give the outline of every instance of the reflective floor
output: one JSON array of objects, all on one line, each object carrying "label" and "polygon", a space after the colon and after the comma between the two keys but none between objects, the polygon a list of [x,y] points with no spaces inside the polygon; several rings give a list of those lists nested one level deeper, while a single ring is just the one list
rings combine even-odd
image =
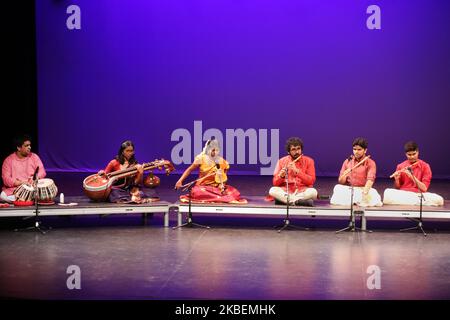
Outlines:
[{"label": "reflective floor", "polygon": [[[419,233],[401,233],[390,230],[370,233],[336,233],[332,230],[297,231],[291,230],[279,233],[270,227],[247,228],[226,226],[209,229],[187,229],[175,230],[160,227],[159,221],[156,226],[105,226],[99,227],[57,228],[44,235],[37,232],[15,232],[4,230],[0,232],[0,296],[10,298],[64,299],[326,299],[450,299],[450,232],[431,233],[426,238]],[[82,288],[69,290],[68,286],[78,283]],[[74,272],[69,266],[79,266],[79,274]],[[206,218],[198,218],[201,223],[212,222]],[[270,224],[277,221],[265,220]]]}]

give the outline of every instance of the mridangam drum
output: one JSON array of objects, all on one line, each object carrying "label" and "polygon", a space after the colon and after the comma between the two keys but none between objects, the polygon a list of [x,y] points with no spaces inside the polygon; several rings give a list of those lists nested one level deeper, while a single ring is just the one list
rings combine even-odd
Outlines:
[{"label": "mridangam drum", "polygon": [[33,201],[35,196],[34,186],[27,184],[23,184],[19,186],[14,190],[14,195],[16,199],[16,200],[25,201]]},{"label": "mridangam drum", "polygon": [[58,190],[53,180],[48,178],[44,178],[39,180],[37,186],[38,193],[38,197],[39,201],[52,201],[56,196],[58,192]]}]

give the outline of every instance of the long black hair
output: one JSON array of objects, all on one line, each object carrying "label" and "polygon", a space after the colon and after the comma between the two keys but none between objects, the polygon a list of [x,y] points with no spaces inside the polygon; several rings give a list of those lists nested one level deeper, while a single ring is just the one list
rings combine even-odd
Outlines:
[{"label": "long black hair", "polygon": [[[120,164],[124,164],[125,160],[126,160],[123,154],[123,152],[126,148],[131,146],[133,149],[134,150],[135,148],[133,143],[131,140],[127,140],[123,142],[122,143],[118,151],[118,153],[116,157],[116,160],[118,160]],[[137,163],[137,160],[135,159],[135,155],[134,153],[128,161],[130,166],[131,165]]]}]

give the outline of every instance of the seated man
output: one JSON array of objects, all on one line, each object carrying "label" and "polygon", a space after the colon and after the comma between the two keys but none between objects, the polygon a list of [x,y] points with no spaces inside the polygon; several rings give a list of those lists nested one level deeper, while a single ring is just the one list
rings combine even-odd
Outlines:
[{"label": "seated man", "polygon": [[[191,166],[186,169],[175,185],[175,189],[185,188],[189,187],[195,183],[190,192],[192,202],[201,203],[226,203],[245,204],[248,200],[240,198],[240,192],[235,188],[227,184],[227,176],[226,174],[230,167],[228,162],[219,155],[220,151],[220,147],[217,140],[212,139],[207,141],[202,152],[196,156]],[[183,181],[189,176],[191,172],[199,168],[199,178],[196,180],[184,186]],[[180,202],[189,202],[189,194],[180,196]]]},{"label": "seated man", "polygon": [[381,197],[377,191],[372,186],[376,177],[376,164],[374,160],[370,159],[370,156],[366,155],[368,144],[367,140],[363,138],[357,138],[352,142],[353,150],[353,155],[351,156],[343,162],[338,180],[339,184],[334,187],[333,194],[330,200],[330,203],[336,205],[351,205],[351,188],[353,185],[353,203],[362,206],[382,206]]},{"label": "seated man", "polygon": [[441,206],[445,203],[443,197],[437,194],[427,192],[432,178],[432,172],[429,164],[424,161],[419,159],[419,151],[417,143],[410,141],[405,144],[404,148],[407,160],[397,165],[396,171],[392,176],[395,180],[395,189],[388,188],[384,191],[384,204],[415,205],[420,205],[420,192],[424,193],[423,194],[422,204],[428,206]]},{"label": "seated man", "polygon": [[289,191],[289,204],[304,206],[313,206],[313,199],[317,199],[317,190],[312,187],[316,179],[314,162],[313,158],[303,155],[303,144],[302,140],[296,137],[290,137],[286,143],[286,150],[288,155],[278,160],[273,176],[273,186],[269,191],[270,196],[274,198],[276,202],[286,204]]},{"label": "seated man", "polygon": [[37,174],[37,179],[42,179],[46,177],[46,172],[42,162],[37,154],[31,152],[31,141],[30,137],[26,135],[15,137],[14,142],[16,150],[5,159],[2,166],[2,175],[3,185],[1,195],[1,200],[8,202],[12,202],[16,200],[14,193],[15,189],[25,183],[32,183],[33,176],[39,166]]}]

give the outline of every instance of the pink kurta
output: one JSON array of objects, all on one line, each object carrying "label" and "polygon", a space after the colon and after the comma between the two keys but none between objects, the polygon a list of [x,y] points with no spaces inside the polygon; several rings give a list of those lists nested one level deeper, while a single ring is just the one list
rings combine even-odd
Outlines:
[{"label": "pink kurta", "polygon": [[19,158],[16,153],[13,153],[4,160],[2,167],[2,173],[3,185],[2,189],[8,196],[12,195],[15,189],[14,183],[16,179],[23,180],[27,180],[32,177],[37,167],[39,166],[38,178],[40,179],[45,178],[46,172],[42,162],[37,154],[31,152],[30,155],[24,158]]},{"label": "pink kurta", "polygon": [[[295,173],[291,167],[288,172],[288,178],[289,192],[292,193],[297,189],[298,192],[302,192],[307,188],[312,188],[314,183],[316,179],[316,175],[315,171],[314,160],[308,156],[302,155],[301,159],[298,160],[294,165],[298,173]],[[274,171],[273,182],[273,186],[281,187],[284,190],[286,190],[286,183],[285,178],[279,177],[280,171],[290,163],[293,161],[292,157],[289,155],[278,160],[276,167]]]}]

